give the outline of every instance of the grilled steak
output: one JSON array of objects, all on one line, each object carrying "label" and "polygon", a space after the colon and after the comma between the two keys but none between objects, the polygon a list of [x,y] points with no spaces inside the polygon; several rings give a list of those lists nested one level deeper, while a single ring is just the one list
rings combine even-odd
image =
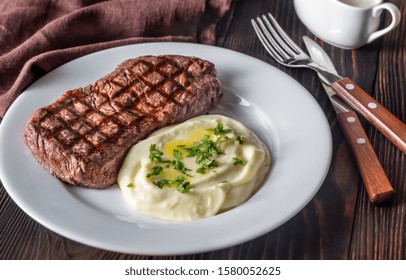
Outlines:
[{"label": "grilled steak", "polygon": [[94,188],[105,188],[115,183],[119,169],[130,147],[157,129],[171,124],[178,123],[190,118],[204,113],[217,104],[221,94],[221,86],[216,76],[216,69],[212,63],[198,58],[173,55],[145,56],[128,60],[122,63],[111,73],[97,81],[92,85],[68,91],[53,103],[34,112],[25,127],[24,141],[36,158],[49,172],[67,183]]}]

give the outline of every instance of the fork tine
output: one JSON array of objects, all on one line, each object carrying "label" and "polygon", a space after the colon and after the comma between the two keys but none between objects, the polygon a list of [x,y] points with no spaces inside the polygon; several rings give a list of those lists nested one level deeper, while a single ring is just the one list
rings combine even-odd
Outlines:
[{"label": "fork tine", "polygon": [[287,43],[285,42],[283,38],[278,32],[264,14],[262,17],[265,24],[264,28],[267,30],[268,36],[271,40],[272,38],[274,48],[275,48],[281,53],[282,53],[285,58],[285,59],[289,59],[293,57],[296,53],[295,51],[291,49]]},{"label": "fork tine", "polygon": [[280,43],[284,45],[286,50],[286,47],[290,49],[296,53],[296,54],[300,54],[301,53],[301,49],[300,48],[286,33],[280,26],[272,15],[273,14],[268,13],[268,17],[272,24],[266,19],[265,14],[263,17],[266,21],[267,24],[271,31],[275,31],[276,32],[272,34],[277,37],[281,38]]},{"label": "fork tine", "polygon": [[311,60],[309,56],[297,45],[291,39],[279,25],[269,12],[268,17],[264,15],[251,20],[254,29],[263,45],[271,56],[277,61],[281,64],[292,67],[305,67],[310,68],[309,63]]},{"label": "fork tine", "polygon": [[[267,37],[265,33],[266,32],[268,32],[264,25],[263,24],[260,18],[257,17],[256,21],[253,19],[251,19],[251,22],[258,37],[265,48],[272,57],[280,63],[283,63],[284,57],[276,51],[271,43],[269,42],[273,40],[273,39],[269,33]],[[258,25],[260,23],[261,27]]]},{"label": "fork tine", "polygon": [[263,33],[265,37],[276,52],[277,52],[285,59],[289,59],[293,55],[289,52],[285,50],[285,46],[279,43],[280,39],[281,40],[277,35],[273,28],[270,24],[268,20],[263,15],[262,19],[257,17],[257,21],[260,26],[261,26]]}]

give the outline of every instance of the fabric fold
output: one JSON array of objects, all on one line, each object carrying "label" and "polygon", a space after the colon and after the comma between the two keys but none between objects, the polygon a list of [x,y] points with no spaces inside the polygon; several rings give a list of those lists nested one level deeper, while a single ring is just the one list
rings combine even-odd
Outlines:
[{"label": "fabric fold", "polygon": [[41,0],[16,0],[0,2],[0,117],[3,117],[8,108],[15,99],[28,85],[56,67],[81,56],[108,48],[144,42],[174,41],[183,42],[195,42],[207,44],[215,44],[215,28],[218,21],[230,8],[231,0],[112,0],[108,1],[82,0],[63,1]]}]

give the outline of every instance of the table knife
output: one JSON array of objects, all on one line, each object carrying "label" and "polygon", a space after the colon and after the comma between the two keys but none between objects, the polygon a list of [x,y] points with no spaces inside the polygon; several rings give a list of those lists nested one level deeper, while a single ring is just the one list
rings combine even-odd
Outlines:
[{"label": "table knife", "polygon": [[[371,202],[377,204],[393,199],[394,194],[394,190],[386,175],[372,146],[361,124],[356,112],[342,99],[336,93],[331,86],[321,82],[337,114],[337,119],[339,123],[347,142],[351,149],[356,161],[368,195]],[[319,45],[308,37],[304,35],[303,39],[307,49],[312,59],[317,63],[334,74],[338,73],[335,68],[329,57]]]}]

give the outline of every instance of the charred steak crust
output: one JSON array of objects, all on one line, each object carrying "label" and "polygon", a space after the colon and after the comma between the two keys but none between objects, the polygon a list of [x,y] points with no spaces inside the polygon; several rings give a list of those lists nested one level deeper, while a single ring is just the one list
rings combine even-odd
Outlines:
[{"label": "charred steak crust", "polygon": [[216,69],[211,62],[197,58],[174,55],[165,55],[161,56],[145,56],[127,60],[122,63],[111,73],[88,86],[68,91],[53,103],[34,112],[25,127],[24,140],[35,157],[51,174],[68,183],[93,188],[107,188],[116,182],[118,172],[124,158],[130,147],[157,129],[172,124],[182,122],[190,118],[204,113],[217,104],[221,95],[221,86],[216,75]]}]

